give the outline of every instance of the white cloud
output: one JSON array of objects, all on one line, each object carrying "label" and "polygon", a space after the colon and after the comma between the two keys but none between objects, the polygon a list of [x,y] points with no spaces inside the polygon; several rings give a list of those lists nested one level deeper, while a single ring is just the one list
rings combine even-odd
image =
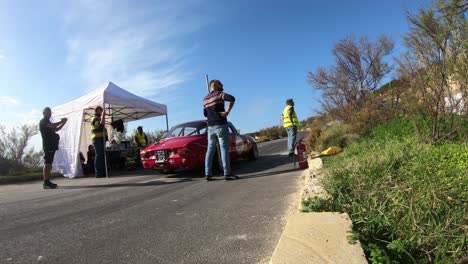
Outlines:
[{"label": "white cloud", "polygon": [[26,113],[19,113],[20,116],[22,116],[23,122],[21,123],[26,124],[38,124],[40,119],[42,118],[42,110],[38,109],[30,109],[30,111]]},{"label": "white cloud", "polygon": [[5,113],[5,117],[6,118],[2,119],[1,125],[2,125],[9,129],[13,127],[17,127],[21,126],[25,124],[38,124],[40,119],[42,118],[42,111],[38,109],[29,109],[13,108],[9,108],[11,109],[7,109],[1,110]]},{"label": "white cloud", "polygon": [[9,129],[16,126],[20,126],[24,124],[31,124],[38,123],[41,116],[41,110],[37,109],[24,107],[19,100],[13,97],[9,96],[0,96],[0,110],[3,114],[1,121],[1,125],[5,126],[8,130]]},{"label": "white cloud", "polygon": [[13,106],[19,105],[19,101],[16,99],[12,97],[8,96],[0,96],[0,109],[1,109]]},{"label": "white cloud", "polygon": [[69,10],[65,16],[65,29],[68,35],[67,42],[68,54],[67,61],[72,65],[76,65],[79,69],[81,77],[90,90],[100,86],[109,81],[114,81],[117,85],[143,96],[153,96],[158,94],[185,81],[189,75],[186,70],[187,58],[193,51],[195,43],[181,42],[185,37],[201,28],[208,21],[202,17],[201,7],[203,1],[195,0],[173,3],[169,1],[152,2],[151,5],[142,6],[138,2],[112,1],[108,0],[100,1],[82,0],[70,2]]}]

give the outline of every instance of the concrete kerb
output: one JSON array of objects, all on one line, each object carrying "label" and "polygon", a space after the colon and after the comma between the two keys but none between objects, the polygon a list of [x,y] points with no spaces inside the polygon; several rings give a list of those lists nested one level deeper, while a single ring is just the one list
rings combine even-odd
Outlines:
[{"label": "concrete kerb", "polygon": [[[274,264],[283,263],[307,264],[322,263],[354,263],[356,264],[367,263],[365,256],[359,241],[353,244],[351,244],[348,238],[352,230],[352,223],[349,217],[346,213],[342,214],[332,212],[310,213],[302,213],[298,210],[289,217],[283,232],[271,258],[270,263]],[[301,200],[308,198],[321,197],[327,199],[329,196],[320,184],[321,175],[321,171],[323,164],[322,159],[318,158],[308,159],[309,168],[303,172],[304,186],[301,195]],[[303,206],[299,202],[299,209]]]},{"label": "concrete kerb", "polygon": [[[0,185],[4,184],[8,184],[21,183],[32,181],[42,181],[43,177],[43,175],[41,174],[30,174],[32,175],[28,175],[8,176],[0,176]],[[63,176],[60,174],[53,173],[50,178],[52,179],[58,177]]]},{"label": "concrete kerb", "polygon": [[[323,166],[323,162],[321,158],[309,158],[308,161],[309,168],[303,172],[304,183],[304,187],[301,194],[301,201],[308,198],[312,199],[318,197],[326,199],[329,199],[330,197],[326,192],[322,186],[321,187],[320,181],[322,177],[321,171]],[[299,203],[299,210],[303,206]]]}]

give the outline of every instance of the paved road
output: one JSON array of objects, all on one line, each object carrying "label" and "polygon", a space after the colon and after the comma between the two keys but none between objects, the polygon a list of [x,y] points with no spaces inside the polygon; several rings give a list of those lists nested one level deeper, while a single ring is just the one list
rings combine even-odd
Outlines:
[{"label": "paved road", "polygon": [[284,151],[285,139],[259,144],[261,156],[257,162],[235,162],[232,170],[243,178],[239,180],[226,182],[221,180],[206,183],[201,177],[201,172],[185,171],[170,175],[162,175],[150,170],[137,171],[127,175],[103,179],[86,178],[74,179],[57,179],[60,188],[55,190],[43,190],[40,182],[0,186],[0,263],[235,263],[267,263],[281,234],[287,213],[299,190],[300,171],[293,168]]}]

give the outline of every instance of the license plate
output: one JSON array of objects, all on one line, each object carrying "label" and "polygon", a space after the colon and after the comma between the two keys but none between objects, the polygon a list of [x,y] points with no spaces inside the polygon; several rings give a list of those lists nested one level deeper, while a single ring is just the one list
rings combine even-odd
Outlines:
[{"label": "license plate", "polygon": [[156,161],[160,162],[164,162],[167,161],[167,157],[166,152],[165,150],[157,150],[159,151],[155,151]]}]

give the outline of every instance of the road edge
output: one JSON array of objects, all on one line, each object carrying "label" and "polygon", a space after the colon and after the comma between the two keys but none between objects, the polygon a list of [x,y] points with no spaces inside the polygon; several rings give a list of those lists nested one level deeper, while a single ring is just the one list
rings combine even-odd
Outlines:
[{"label": "road edge", "polygon": [[[0,185],[5,185],[9,184],[22,183],[34,181],[40,181],[44,178],[42,174],[30,174],[32,175],[28,175],[8,176],[0,176]],[[52,179],[58,177],[63,176],[60,174],[53,173],[50,178]]]},{"label": "road edge", "polygon": [[357,264],[368,263],[359,241],[351,244],[348,238],[352,231],[352,222],[346,213],[342,214],[331,212],[309,213],[303,213],[299,212],[302,200],[306,198],[322,197],[325,198],[329,196],[319,184],[323,164],[322,159],[318,158],[310,159],[308,159],[309,168],[302,173],[303,181],[303,187],[301,191],[301,199],[298,206],[298,210],[289,216],[282,234],[274,251],[269,263],[273,264],[286,263],[293,263],[297,264],[306,263],[310,264],[317,263],[353,263]]}]

